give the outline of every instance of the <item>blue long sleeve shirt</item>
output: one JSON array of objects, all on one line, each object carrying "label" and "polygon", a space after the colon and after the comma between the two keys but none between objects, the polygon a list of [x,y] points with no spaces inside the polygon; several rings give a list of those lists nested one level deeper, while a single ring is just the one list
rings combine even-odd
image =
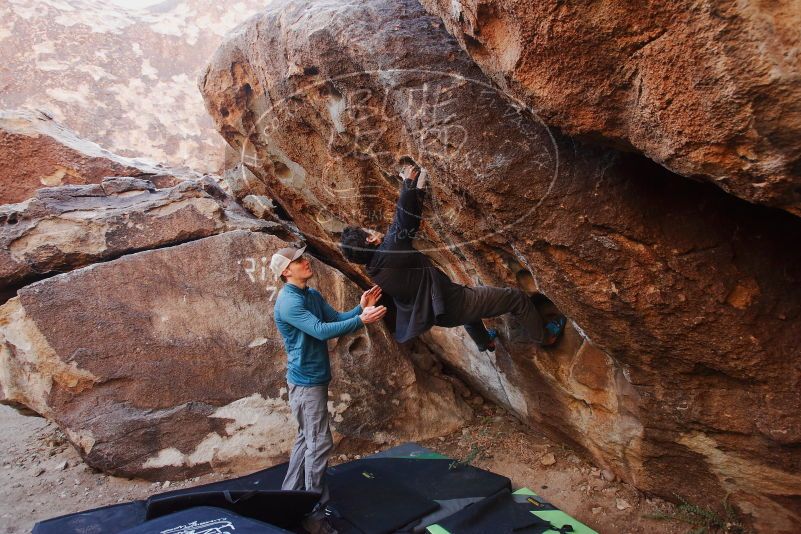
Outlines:
[{"label": "blue long sleeve shirt", "polygon": [[290,384],[302,386],[326,385],[331,381],[330,363],[326,341],[355,331],[364,326],[359,317],[363,309],[358,305],[348,312],[338,312],[326,302],[321,293],[313,288],[300,288],[288,282],[279,292],[274,309],[274,318],[278,329],[283,338],[288,358],[287,371],[287,380]]}]

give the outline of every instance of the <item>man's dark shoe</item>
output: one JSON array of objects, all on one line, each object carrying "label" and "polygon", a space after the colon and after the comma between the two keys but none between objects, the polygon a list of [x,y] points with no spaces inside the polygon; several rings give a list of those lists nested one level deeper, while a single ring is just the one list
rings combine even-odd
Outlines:
[{"label": "man's dark shoe", "polygon": [[550,347],[556,344],[563,334],[567,322],[566,317],[561,315],[552,318],[547,322],[545,323],[544,328],[545,333],[542,345],[544,347]]},{"label": "man's dark shoe", "polygon": [[309,515],[301,522],[301,526],[310,534],[337,534],[337,530],[333,526],[322,510]]}]

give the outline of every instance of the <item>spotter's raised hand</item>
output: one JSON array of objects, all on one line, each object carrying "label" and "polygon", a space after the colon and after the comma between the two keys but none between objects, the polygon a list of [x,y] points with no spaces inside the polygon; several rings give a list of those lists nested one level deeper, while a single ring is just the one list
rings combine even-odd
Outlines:
[{"label": "spotter's raised hand", "polygon": [[382,291],[380,287],[376,285],[371,288],[363,293],[360,300],[360,306],[364,309],[368,307],[374,306],[382,296]]}]

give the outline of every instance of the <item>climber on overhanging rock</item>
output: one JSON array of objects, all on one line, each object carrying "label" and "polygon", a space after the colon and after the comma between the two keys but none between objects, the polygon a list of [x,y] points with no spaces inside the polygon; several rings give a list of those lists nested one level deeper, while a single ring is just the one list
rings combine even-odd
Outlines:
[{"label": "climber on overhanging rock", "polygon": [[521,332],[514,336],[516,341],[529,342],[550,346],[556,343],[564,330],[566,320],[564,316],[556,316],[545,324],[529,296],[519,289],[482,286],[468,287],[454,283],[423,254],[411,246],[420,226],[427,173],[406,157],[400,160],[401,190],[393,221],[385,236],[379,232],[356,227],[346,227],[341,234],[340,249],[350,262],[367,265],[367,273],[382,290],[393,298],[397,309],[395,338],[402,343],[426,332],[433,326],[452,327],[463,326],[480,350],[495,350],[496,331],[486,329],[482,319],[513,313],[521,326]]}]

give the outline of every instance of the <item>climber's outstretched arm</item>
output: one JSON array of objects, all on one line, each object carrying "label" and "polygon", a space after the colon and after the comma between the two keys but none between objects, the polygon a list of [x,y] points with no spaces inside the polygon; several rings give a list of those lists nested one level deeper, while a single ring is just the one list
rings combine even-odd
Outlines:
[{"label": "climber's outstretched arm", "polygon": [[411,241],[415,236],[420,226],[424,192],[419,186],[418,169],[410,166],[400,174],[403,179],[393,221],[387,232],[386,239],[393,239],[397,241]]}]

